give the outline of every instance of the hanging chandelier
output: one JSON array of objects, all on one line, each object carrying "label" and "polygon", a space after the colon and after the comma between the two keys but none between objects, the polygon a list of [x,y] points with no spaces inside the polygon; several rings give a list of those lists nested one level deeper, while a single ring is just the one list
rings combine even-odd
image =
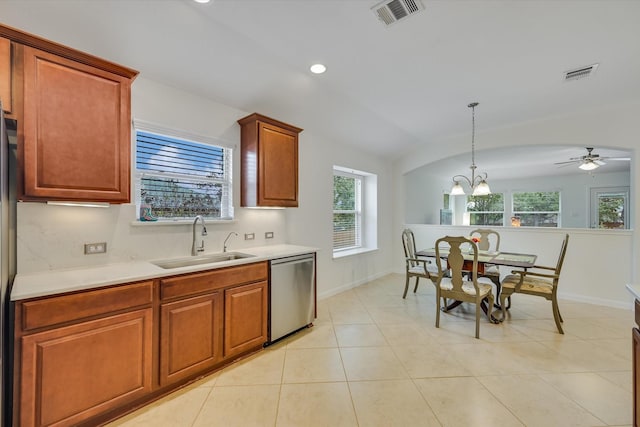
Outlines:
[{"label": "hanging chandelier", "polygon": [[491,193],[488,183],[486,182],[487,176],[486,172],[476,176],[475,153],[475,108],[478,104],[478,102],[473,102],[467,106],[472,109],[472,146],[471,150],[472,158],[472,163],[470,167],[471,171],[471,176],[470,180],[467,176],[461,175],[457,175],[453,176],[453,186],[450,192],[451,195],[464,195],[465,192],[459,181],[466,181],[471,189],[474,196],[487,195]]}]

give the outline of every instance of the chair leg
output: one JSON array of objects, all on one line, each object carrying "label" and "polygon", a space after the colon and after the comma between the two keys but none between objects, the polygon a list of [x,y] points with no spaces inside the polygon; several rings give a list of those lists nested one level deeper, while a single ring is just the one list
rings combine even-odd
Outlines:
[{"label": "chair leg", "polygon": [[[476,304],[476,321],[475,338],[478,339],[479,339],[479,326],[480,316],[481,306],[480,308],[481,301],[477,301]],[[491,311],[491,307],[487,310],[490,312]]]},{"label": "chair leg", "polygon": [[494,298],[493,294],[489,294],[488,299],[488,304],[487,317],[489,321],[493,323],[492,316],[493,309],[494,305]]},{"label": "chair leg", "polygon": [[552,301],[552,305],[555,323],[560,334],[564,334],[561,324],[562,321],[561,318],[557,302],[558,301],[554,298]]},{"label": "chair leg", "polygon": [[403,294],[403,300],[404,298],[405,300],[408,289],[409,283],[409,276],[407,275],[406,277],[404,293]]},{"label": "chair leg", "polygon": [[505,304],[505,300],[508,298],[510,302],[510,295],[506,295],[504,292],[504,289],[503,289],[500,295],[500,302],[502,314],[502,320],[503,322],[506,318],[506,310],[507,308]]},{"label": "chair leg", "polygon": [[412,292],[416,293],[418,286],[419,278],[417,275],[416,277],[414,291]]},{"label": "chair leg", "polygon": [[511,296],[509,296],[508,299],[508,304],[506,308],[509,309],[511,308]]},{"label": "chair leg", "polygon": [[[436,328],[439,328],[440,312],[440,299],[441,301],[440,293],[437,289],[436,292],[436,302],[437,300],[436,307],[436,319],[435,324]],[[445,301],[446,303],[446,298]]]}]

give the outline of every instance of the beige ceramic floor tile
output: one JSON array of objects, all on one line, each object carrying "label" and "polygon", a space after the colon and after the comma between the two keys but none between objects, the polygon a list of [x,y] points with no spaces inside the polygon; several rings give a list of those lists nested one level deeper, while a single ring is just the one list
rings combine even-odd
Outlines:
[{"label": "beige ceramic floor tile", "polygon": [[324,382],[333,381],[345,381],[345,374],[340,353],[337,348],[323,349],[288,349],[286,353],[283,378],[284,383]]},{"label": "beige ceramic floor tile", "polygon": [[369,313],[366,309],[362,308],[352,308],[347,307],[343,308],[330,308],[330,312],[333,324],[335,325],[340,324],[370,324],[374,322]]},{"label": "beige ceramic floor tile", "polygon": [[461,363],[451,356],[450,348],[443,347],[438,344],[429,344],[431,345],[408,346],[397,346],[392,349],[411,378],[447,377],[462,376],[470,376],[471,372]]},{"label": "beige ceramic floor tile", "polygon": [[296,384],[286,384],[282,386],[276,425],[280,427],[354,427],[358,426],[348,387],[346,382],[338,382],[334,383]]},{"label": "beige ceramic floor tile", "polygon": [[235,385],[281,384],[285,357],[285,348],[264,350],[248,359],[231,365],[223,370],[220,374],[215,384],[216,386]]},{"label": "beige ceramic floor tile", "polygon": [[484,387],[478,380],[472,377],[462,377],[460,378],[439,378],[415,380],[416,385],[431,407],[443,426],[459,427],[457,426],[473,427],[498,426],[503,427],[524,425]]},{"label": "beige ceramic floor tile", "polygon": [[382,324],[377,326],[391,346],[404,345],[423,345],[435,343],[435,341],[424,329],[424,325],[414,322],[409,323],[391,324]]},{"label": "beige ceramic floor tile", "polygon": [[371,380],[398,379],[403,379],[408,378],[408,374],[390,347],[352,347],[340,349],[348,381]]},{"label": "beige ceramic floor tile", "polygon": [[[569,374],[545,374],[540,376],[566,396],[579,404],[601,420],[610,425],[627,424],[632,423],[632,412],[633,402],[629,392],[594,373],[571,373]],[[608,396],[605,401],[602,396]]]},{"label": "beige ceramic floor tile", "polygon": [[288,349],[303,348],[335,348],[338,346],[333,325],[330,323],[325,324],[317,324],[310,328],[304,329],[289,337],[286,344]]},{"label": "beige ceramic floor tile", "polygon": [[574,371],[619,371],[629,369],[629,359],[618,356],[604,347],[595,346],[592,341],[584,340],[569,340],[567,341],[542,342],[542,344],[571,359],[575,367]]},{"label": "beige ceramic floor tile", "polygon": [[564,395],[537,375],[508,375],[506,376],[490,376],[477,378],[484,386],[524,424],[528,427],[556,427],[579,426],[590,427],[606,425],[586,410]]},{"label": "beige ceramic floor tile", "polygon": [[391,381],[374,381],[350,382],[349,385],[358,420],[358,426],[363,427],[373,427],[440,426],[433,412],[411,380],[393,380]]},{"label": "beige ceramic floor tile", "polygon": [[275,422],[279,399],[280,385],[261,385],[259,386],[243,386],[215,387],[204,404],[195,422],[192,427],[251,427],[272,426]]},{"label": "beige ceramic floor tile", "polygon": [[614,354],[631,362],[633,358],[632,344],[628,337],[627,338],[611,339],[601,339],[590,341],[595,345],[603,348]]},{"label": "beige ceramic floor tile", "polygon": [[149,426],[160,427],[180,427],[192,425],[209,394],[213,389],[209,387],[188,387],[187,389],[180,390],[133,413],[110,424],[111,427],[145,427]]},{"label": "beige ceramic floor tile", "polygon": [[422,318],[404,307],[374,307],[368,309],[371,317],[376,324],[393,324],[411,322],[416,321]]},{"label": "beige ceramic floor tile", "polygon": [[335,331],[338,343],[340,347],[352,347],[375,346],[386,346],[388,344],[384,336],[375,324],[352,324],[348,325],[335,325]]},{"label": "beige ceramic floor tile", "polygon": [[632,371],[631,370],[627,371],[607,372],[598,372],[597,374],[602,377],[625,390],[629,393],[633,393],[633,378]]}]

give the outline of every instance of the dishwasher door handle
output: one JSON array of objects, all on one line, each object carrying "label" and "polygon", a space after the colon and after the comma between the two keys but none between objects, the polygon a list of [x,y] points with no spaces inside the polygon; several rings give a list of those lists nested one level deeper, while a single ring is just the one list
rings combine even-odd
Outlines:
[{"label": "dishwasher door handle", "polygon": [[270,261],[271,266],[275,266],[283,264],[290,264],[288,265],[306,262],[311,262],[314,260],[313,256],[305,255],[301,255],[303,256],[293,257],[283,258],[279,259],[275,259]]}]

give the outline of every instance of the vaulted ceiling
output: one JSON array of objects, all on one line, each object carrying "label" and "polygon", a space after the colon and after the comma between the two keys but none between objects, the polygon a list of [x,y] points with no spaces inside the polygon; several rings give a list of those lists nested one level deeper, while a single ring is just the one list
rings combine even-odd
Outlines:
[{"label": "vaulted ceiling", "polygon": [[[476,111],[478,131],[640,99],[640,1],[541,1],[488,1],[422,0],[424,10],[387,27],[370,10],[378,0],[214,0],[206,5],[186,0],[4,0],[0,2],[0,20],[4,23],[140,70],[142,76],[207,97],[239,109],[277,117],[333,139],[386,157],[395,157],[415,147],[449,135],[470,133],[469,101],[481,102]],[[591,77],[565,83],[564,72],[596,63],[600,65]],[[309,73],[309,65],[322,61],[328,69],[322,76]]]}]

